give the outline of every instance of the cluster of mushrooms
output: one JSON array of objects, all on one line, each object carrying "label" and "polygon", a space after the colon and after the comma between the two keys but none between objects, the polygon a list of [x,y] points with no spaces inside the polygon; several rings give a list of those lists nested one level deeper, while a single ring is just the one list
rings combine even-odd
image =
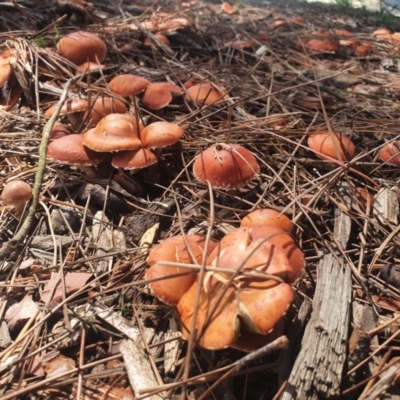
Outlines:
[{"label": "cluster of mushrooms", "polygon": [[[82,134],[70,134],[69,130],[58,121],[51,134],[47,155],[49,159],[88,170],[104,160],[107,153],[114,153],[111,162],[113,167],[131,170],[147,167],[157,162],[160,148],[174,144],[184,135],[184,130],[176,124],[163,121],[151,123],[144,127],[138,117],[127,113],[127,103],[137,107],[137,96],[141,95],[140,100],[144,107],[153,110],[158,110],[167,106],[175,97],[184,94],[184,90],[170,82],[150,82],[145,78],[131,74],[119,74],[108,83],[108,89],[115,97],[100,95],[90,101],[76,97],[68,99],[60,111],[60,115],[66,115],[73,126],[78,127],[85,123],[88,129]],[[76,65],[76,72],[95,71],[104,67],[103,62],[107,54],[107,47],[99,37],[89,32],[79,31],[65,36],[59,41],[57,49],[58,55]],[[227,93],[223,88],[219,88],[210,82],[198,82],[190,80],[185,85],[187,98],[195,102],[206,104],[218,103],[226,99]],[[55,105],[46,111],[46,116],[50,117],[54,113]]]},{"label": "cluster of mushrooms", "polygon": [[[304,255],[291,235],[293,225],[289,218],[272,209],[261,209],[248,214],[241,222],[241,226],[224,236],[220,242],[210,241],[199,235],[178,235],[165,240],[150,252],[147,261],[150,267],[146,273],[152,293],[163,302],[176,306],[181,320],[183,338],[188,339],[192,330],[196,331],[198,344],[204,348],[214,350],[232,347],[245,351],[251,351],[269,342],[281,334],[284,328],[285,314],[293,299],[292,285],[302,274],[305,264]],[[206,272],[202,274],[192,267],[207,266]]]}]

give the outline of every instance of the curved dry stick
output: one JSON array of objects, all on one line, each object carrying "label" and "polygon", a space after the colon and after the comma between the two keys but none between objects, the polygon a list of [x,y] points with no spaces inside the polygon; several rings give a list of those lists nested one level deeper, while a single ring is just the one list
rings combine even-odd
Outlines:
[{"label": "curved dry stick", "polygon": [[46,155],[50,134],[57,119],[63,105],[67,98],[69,88],[72,83],[76,81],[78,77],[81,78],[81,74],[67,81],[65,87],[58,104],[53,114],[44,127],[42,135],[42,138],[39,149],[39,159],[33,190],[32,202],[29,209],[28,214],[20,228],[11,240],[3,244],[3,245],[0,249],[0,260],[8,257],[17,250],[20,244],[26,237],[29,233],[34,222],[36,210],[39,203],[40,192],[46,165]]}]

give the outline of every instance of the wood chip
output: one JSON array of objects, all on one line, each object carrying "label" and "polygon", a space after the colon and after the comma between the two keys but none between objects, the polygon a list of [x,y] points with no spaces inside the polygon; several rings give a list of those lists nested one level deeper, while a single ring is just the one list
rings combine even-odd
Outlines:
[{"label": "wood chip", "polygon": [[[123,357],[131,386],[136,397],[140,397],[142,394],[139,390],[146,388],[154,388],[158,386],[158,382],[154,373],[151,367],[150,361],[145,351],[139,347],[131,340],[125,339],[120,344],[119,348]],[[151,400],[160,400],[164,396],[155,395],[151,395],[145,398]]]}]

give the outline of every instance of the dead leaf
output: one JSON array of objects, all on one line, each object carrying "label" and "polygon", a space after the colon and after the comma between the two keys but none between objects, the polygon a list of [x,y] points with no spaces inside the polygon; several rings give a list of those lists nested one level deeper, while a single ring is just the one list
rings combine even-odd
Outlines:
[{"label": "dead leaf", "polygon": [[[358,76],[348,73],[343,72],[339,75],[334,76],[328,79],[335,86],[342,89],[357,84],[360,80]],[[322,67],[314,69],[318,79],[327,78],[333,75],[337,74],[338,71],[334,71]]]},{"label": "dead leaf", "polygon": [[23,322],[31,318],[38,310],[38,305],[32,299],[32,295],[26,295],[23,300],[18,303],[12,305],[7,311],[5,315],[5,319],[7,322],[10,329],[14,329],[18,325]]},{"label": "dead leaf", "polygon": [[[58,302],[62,302],[62,293],[63,293],[61,277],[58,273],[52,275],[50,279],[47,283],[44,290],[40,294],[41,299],[44,303],[48,303],[49,301]],[[80,272],[70,272],[65,275],[65,294],[68,295],[75,292],[85,286],[86,284],[93,275],[92,273]]]},{"label": "dead leaf", "polygon": [[230,15],[235,13],[239,10],[235,7],[234,7],[228,3],[227,2],[223,2],[221,5],[221,10],[226,13]]},{"label": "dead leaf", "polygon": [[[61,374],[74,369],[76,365],[75,361],[73,359],[66,357],[62,355],[58,355],[49,361],[43,361],[42,366],[47,378]],[[69,375],[64,375],[63,378],[64,379]]]}]

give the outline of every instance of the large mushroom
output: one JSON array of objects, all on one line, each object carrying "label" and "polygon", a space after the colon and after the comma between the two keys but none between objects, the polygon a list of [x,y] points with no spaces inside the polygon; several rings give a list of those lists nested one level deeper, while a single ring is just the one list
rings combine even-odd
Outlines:
[{"label": "large mushroom", "polygon": [[112,165],[116,168],[120,168],[134,170],[144,168],[156,163],[160,154],[162,148],[168,146],[175,144],[184,135],[184,130],[177,125],[163,121],[158,121],[148,125],[140,131],[141,148],[126,151],[122,151],[113,156]]},{"label": "large mushroom", "polygon": [[[182,330],[184,338],[188,338],[193,322],[195,303],[195,294],[201,284],[200,297],[195,325],[196,331],[201,333],[198,338],[199,344],[203,347],[216,350],[233,345],[238,338],[242,329],[259,334],[266,334],[272,331],[285,313],[293,298],[292,285],[279,281],[278,277],[282,277],[292,270],[290,262],[283,251],[267,241],[261,240],[249,241],[248,232],[242,231],[242,246],[230,245],[218,249],[217,255],[210,264],[221,269],[236,269],[236,275],[233,279],[226,273],[219,272],[207,273],[203,282],[197,281],[188,292],[183,295],[177,306],[182,320]],[[249,273],[253,272],[259,274],[255,276],[244,275],[245,272]],[[273,274],[278,280],[270,278]],[[269,274],[264,278],[261,274]],[[213,257],[214,251],[208,258]]]},{"label": "large mushroom", "polygon": [[141,142],[139,137],[139,133],[142,128],[141,123],[133,116],[129,114],[117,114],[113,113],[102,118],[95,128],[90,129],[83,134],[83,144],[87,147],[97,152],[117,152],[125,150],[135,150],[141,148]]},{"label": "large mushroom", "polygon": [[61,38],[57,46],[57,50],[60,55],[76,65],[80,65],[88,61],[100,63],[106,58],[107,52],[107,48],[104,42],[96,35],[92,33],[84,31],[76,31]]},{"label": "large mushroom", "polygon": [[[197,235],[187,235],[185,236],[179,235],[167,239],[153,249],[147,258],[147,262],[150,266],[146,273],[145,278],[151,280],[149,286],[154,295],[162,301],[168,304],[176,305],[180,299],[189,289],[196,279],[197,272],[186,268],[161,265],[160,261],[170,261],[180,263],[201,263],[203,258],[206,258],[209,253],[215,248],[216,244],[214,241],[209,241],[208,248],[208,253],[205,253],[206,240],[203,236]],[[179,277],[174,275],[184,274]]]},{"label": "large mushroom", "polygon": [[67,165],[76,166],[88,175],[95,175],[96,173],[93,168],[105,159],[105,154],[94,151],[84,146],[83,141],[83,136],[78,134],[71,134],[69,135],[63,136],[52,141],[47,148],[47,157],[51,160]]}]

